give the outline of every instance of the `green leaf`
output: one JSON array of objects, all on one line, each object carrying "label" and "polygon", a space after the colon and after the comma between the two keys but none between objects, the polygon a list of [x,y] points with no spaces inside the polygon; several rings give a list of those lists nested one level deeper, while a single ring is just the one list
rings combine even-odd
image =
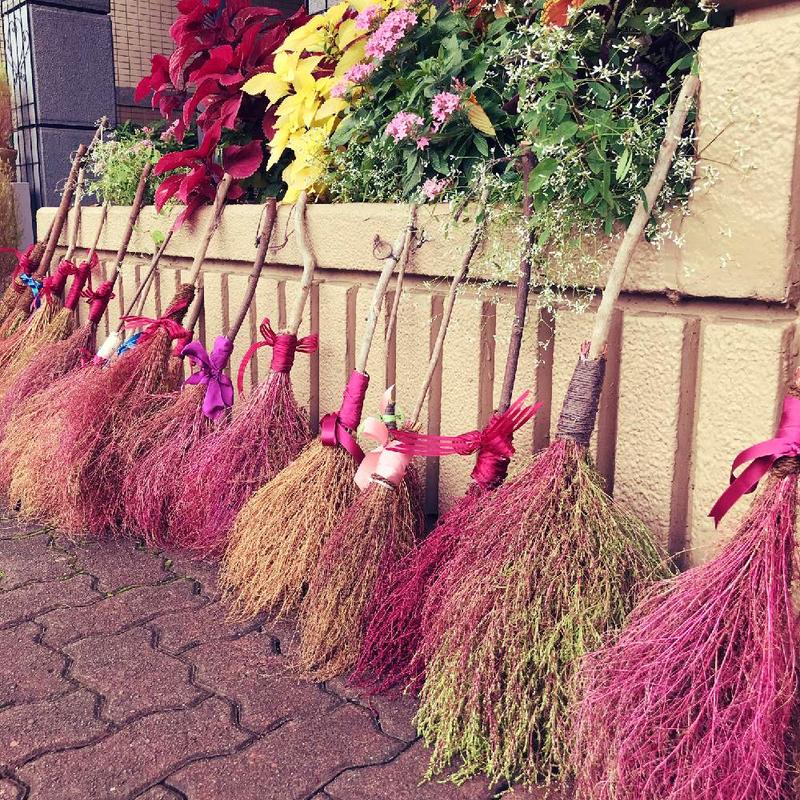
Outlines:
[{"label": "green leaf", "polygon": [[632,155],[631,151],[626,147],[624,150],[622,155],[617,164],[615,172],[615,177],[617,182],[621,182],[627,175],[631,167]]},{"label": "green leaf", "polygon": [[558,167],[559,162],[555,159],[551,158],[545,158],[535,167],[531,174],[531,191],[535,193],[541,189]]}]

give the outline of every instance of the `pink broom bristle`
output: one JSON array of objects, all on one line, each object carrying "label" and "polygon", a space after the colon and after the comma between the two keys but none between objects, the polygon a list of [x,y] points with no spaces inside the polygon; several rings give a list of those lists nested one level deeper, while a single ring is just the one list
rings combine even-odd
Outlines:
[{"label": "pink broom bristle", "polygon": [[267,380],[236,405],[232,422],[220,430],[211,433],[187,460],[184,472],[184,481],[176,499],[170,534],[175,543],[197,558],[214,559],[221,556],[236,515],[252,495],[292,461],[311,440],[311,435],[307,412],[296,402],[289,372],[272,370]]},{"label": "pink broom bristle", "polygon": [[798,475],[773,476],[730,542],[716,558],[654,588],[635,611],[619,638],[586,658],[580,676],[584,689],[575,722],[575,759],[578,767],[577,798],[588,800],[793,800],[796,765],[791,755],[797,744],[800,641],[797,616],[792,604]]}]

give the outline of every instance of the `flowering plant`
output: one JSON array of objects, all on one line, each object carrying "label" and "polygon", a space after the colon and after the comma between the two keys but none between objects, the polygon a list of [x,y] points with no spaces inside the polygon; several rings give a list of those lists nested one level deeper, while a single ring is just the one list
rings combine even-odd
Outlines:
[{"label": "flowering plant", "polygon": [[[277,48],[272,71],[256,75],[245,84],[244,91],[251,94],[265,94],[269,102],[264,124],[271,133],[269,166],[275,165],[287,149],[292,151],[291,161],[282,173],[288,187],[285,200],[292,203],[305,188],[320,194],[325,190],[319,182],[325,170],[328,138],[335,129],[344,112],[350,107],[350,101],[344,97],[343,87],[351,76],[361,73],[358,66],[372,40],[367,40],[363,20],[383,15],[391,0],[370,5],[364,0],[337,3],[325,12],[312,18],[296,30]],[[381,45],[388,46],[391,35],[388,30]]]},{"label": "flowering plant", "polygon": [[[169,155],[158,163],[155,172],[162,175],[177,170],[182,171],[165,179],[157,191],[156,202],[159,208],[172,197],[176,197],[187,206],[178,223],[192,214],[199,206],[212,200],[220,177],[226,169],[237,181],[229,193],[230,200],[242,197],[248,188],[263,189],[270,185],[269,174],[244,183],[260,170],[264,157],[263,139],[272,133],[264,127],[265,101],[242,94],[241,88],[254,74],[272,69],[276,49],[288,34],[309,19],[302,7],[287,20],[277,8],[253,7],[248,0],[180,0],[177,7],[180,15],[169,31],[177,47],[171,56],[157,55],[153,57],[151,74],[142,80],[136,90],[136,99],[140,100],[152,93],[152,105],[167,119],[174,119],[172,131],[177,141],[182,141],[188,126],[194,121],[201,135],[201,144]],[[280,183],[272,179],[272,193],[276,194]]]}]

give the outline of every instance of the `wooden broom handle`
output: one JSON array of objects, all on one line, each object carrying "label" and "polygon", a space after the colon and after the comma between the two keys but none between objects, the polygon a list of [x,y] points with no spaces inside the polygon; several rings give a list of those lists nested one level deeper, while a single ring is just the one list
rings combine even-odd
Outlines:
[{"label": "wooden broom handle", "polygon": [[679,96],[668,120],[665,134],[650,178],[644,190],[644,201],[640,200],[609,272],[594,324],[588,358],[595,361],[601,356],[608,342],[614,309],[622,288],[628,268],[652,214],[652,210],[665,183],[682,134],[691,103],[699,88],[700,82],[698,76],[692,74],[685,76]]},{"label": "wooden broom handle", "polygon": [[398,264],[410,245],[416,211],[416,205],[411,205],[408,223],[398,237],[389,256],[385,259],[385,263],[374,291],[360,350],[355,365],[356,371],[366,374],[366,368],[369,354],[386,292],[393,273]]},{"label": "wooden broom handle", "polygon": [[268,250],[277,219],[277,204],[275,198],[270,198],[267,203],[265,216],[259,236],[256,256],[248,278],[248,282],[244,297],[236,317],[225,334],[229,341],[234,341],[246,317],[256,291],[260,275],[265,263]]},{"label": "wooden broom handle", "polygon": [[87,261],[90,262],[96,253],[100,238],[108,217],[109,205],[108,200],[102,204],[100,219],[90,248],[87,255]]},{"label": "wooden broom handle", "polygon": [[[64,255],[64,260],[69,261],[71,260],[77,247],[77,242],[81,219],[81,205],[83,198],[83,189],[85,177],[85,172],[83,167],[81,167],[78,174],[77,183],[73,200],[73,211],[74,219],[73,224],[70,230],[68,245]],[[67,218],[67,226],[69,221]]]},{"label": "wooden broom handle", "polygon": [[116,256],[111,279],[112,289],[120,273],[136,223],[144,204],[147,183],[152,169],[152,164],[146,164],[143,169],[138,182],[133,204],[131,207],[128,220]]},{"label": "wooden broom handle", "polygon": [[195,296],[182,326],[188,331],[193,332],[198,321],[204,304],[204,286],[201,285],[196,288]]},{"label": "wooden broom handle", "polygon": [[287,331],[296,337],[301,325],[307,300],[310,293],[317,262],[308,234],[306,213],[307,207],[307,193],[303,190],[294,209],[295,217],[294,224],[298,247],[302,256],[303,270],[300,282],[300,292],[295,301]]},{"label": "wooden broom handle", "polygon": [[483,237],[486,223],[486,217],[485,212],[488,199],[488,187],[484,186],[482,193],[470,242],[458,270],[453,277],[443,308],[442,320],[439,329],[429,360],[428,367],[412,418],[410,422],[411,428],[415,427],[418,422],[437,367],[441,358],[445,339],[460,285],[466,277],[473,258]]},{"label": "wooden broom handle", "polygon": [[523,204],[523,220],[528,231],[521,260],[516,288],[515,313],[506,361],[503,383],[498,408],[499,414],[507,411],[511,403],[520,355],[523,335],[526,320],[530,288],[531,270],[530,248],[533,241],[533,232],[531,226],[532,210],[532,201],[529,188],[529,182],[533,164],[533,160],[528,145],[522,144],[521,165],[524,195]]},{"label": "wooden broom handle", "polygon": [[[403,289],[405,274],[412,248],[410,246],[405,250],[398,266],[397,275],[395,283],[395,292],[389,318],[387,322],[385,337],[387,344],[391,339],[396,327],[398,317],[399,307]],[[413,215],[411,236],[411,240],[415,239],[417,231],[417,207],[413,205],[412,210]],[[394,399],[394,391],[392,396]]]},{"label": "wooden broom handle", "polygon": [[79,173],[88,148],[85,144],[80,144],[72,163],[68,177],[47,243],[42,259],[34,277],[41,279],[48,271],[62,232],[76,187]]},{"label": "wooden broom handle", "polygon": [[196,285],[209,247],[215,232],[219,226],[224,208],[226,197],[233,180],[231,175],[225,173],[218,186],[213,206],[212,216],[200,242],[193,261],[188,282]]}]

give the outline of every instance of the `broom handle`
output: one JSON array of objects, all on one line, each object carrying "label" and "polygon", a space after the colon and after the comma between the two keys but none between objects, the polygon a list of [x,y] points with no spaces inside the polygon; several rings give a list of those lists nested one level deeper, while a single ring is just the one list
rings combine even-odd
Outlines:
[{"label": "broom handle", "polygon": [[108,217],[109,206],[109,202],[107,201],[103,203],[101,210],[101,215],[92,244],[88,252],[86,261],[90,262],[94,256],[95,256],[101,235]]},{"label": "broom handle", "polygon": [[[153,255],[146,274],[135,293],[123,315],[128,316],[133,313],[140,315],[150,287],[154,281],[156,269],[173,235],[171,228],[166,234],[164,239]],[[125,326],[124,322],[120,322],[116,332],[121,333]],[[134,313],[134,306],[136,309]]]},{"label": "broom handle", "polygon": [[[386,328],[385,337],[387,344],[391,339],[396,327],[400,302],[404,283],[405,274],[411,251],[410,245],[404,252],[398,267],[397,275],[395,283],[395,292],[392,306]],[[415,204],[412,208],[413,219],[412,224],[411,238],[412,240],[416,237],[417,227],[417,207]]]},{"label": "broom handle", "polygon": [[360,350],[355,365],[355,370],[365,375],[369,353],[386,292],[393,273],[399,262],[408,248],[410,243],[416,211],[416,206],[411,206],[408,223],[398,237],[389,256],[385,259],[385,263],[374,291]]},{"label": "broom handle", "polygon": [[270,198],[267,203],[265,216],[259,236],[256,256],[248,278],[247,288],[236,317],[230,325],[225,335],[228,340],[233,342],[239,332],[246,317],[256,291],[260,275],[264,265],[277,218],[277,206],[275,198]]},{"label": "broom handle", "polygon": [[34,277],[41,279],[49,270],[50,264],[56,249],[68,214],[73,195],[75,191],[78,177],[87,149],[86,144],[80,144],[71,166],[66,185],[51,229],[49,238],[41,261]]},{"label": "broom handle", "polygon": [[212,238],[220,223],[227,194],[233,179],[230,174],[225,173],[218,186],[213,206],[212,217],[201,240],[192,264],[189,282],[196,285]]},{"label": "broom handle", "polygon": [[482,192],[475,225],[470,242],[459,269],[452,279],[449,291],[444,303],[442,319],[434,346],[431,352],[427,370],[414,412],[411,419],[410,426],[415,427],[419,419],[436,370],[442,355],[444,342],[457,296],[458,288],[467,276],[471,262],[483,237],[485,226],[485,210],[488,197],[488,187],[484,187]]},{"label": "broom handle", "polygon": [[83,167],[81,167],[78,174],[76,189],[74,195],[73,205],[74,221],[71,229],[67,248],[63,259],[70,262],[77,247],[77,242],[81,219],[81,205],[83,198],[83,188],[85,177],[85,173]]},{"label": "broom handle", "polygon": [[300,282],[300,293],[295,302],[287,332],[297,337],[303,319],[304,311],[311,288],[315,271],[317,267],[316,259],[308,232],[306,215],[307,203],[307,193],[303,190],[295,207],[295,232],[303,263],[303,271]]},{"label": "broom handle", "polygon": [[700,83],[698,76],[692,74],[685,76],[679,96],[669,118],[666,130],[652,174],[644,190],[644,201],[640,200],[610,270],[595,319],[588,358],[595,361],[601,356],[608,342],[614,308],[620,294],[627,270],[651,216],[651,211],[664,185],[679,143],[692,100],[698,90]]},{"label": "broom handle", "polygon": [[524,195],[523,206],[523,218],[528,231],[528,235],[520,263],[519,273],[516,288],[515,313],[507,356],[498,412],[505,414],[511,403],[521,350],[522,340],[527,314],[531,275],[530,247],[532,243],[533,234],[530,226],[532,214],[532,203],[529,187],[530,176],[532,169],[532,156],[527,144],[522,144],[521,165]]},{"label": "broom handle", "polygon": [[200,285],[196,290],[194,299],[186,317],[183,323],[183,327],[188,331],[193,332],[201,313],[204,302],[204,286]]},{"label": "broom handle", "polygon": [[136,223],[144,204],[147,183],[152,169],[152,164],[146,164],[143,169],[137,187],[133,204],[130,211],[128,221],[119,248],[117,252],[111,280],[111,285],[113,289],[121,270]]}]

